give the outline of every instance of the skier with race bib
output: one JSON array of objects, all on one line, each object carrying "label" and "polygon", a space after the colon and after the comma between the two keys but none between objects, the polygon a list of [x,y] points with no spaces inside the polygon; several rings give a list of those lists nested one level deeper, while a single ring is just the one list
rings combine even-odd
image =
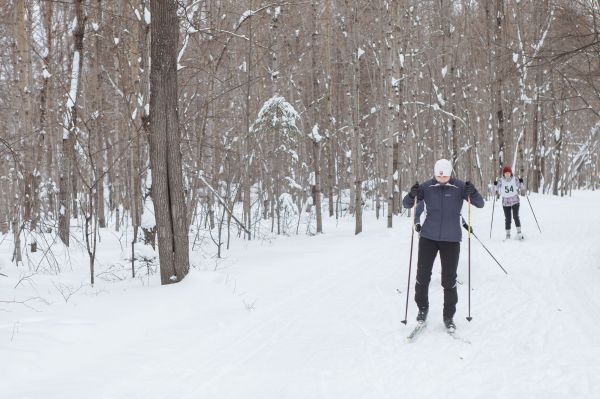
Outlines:
[{"label": "skier with race bib", "polygon": [[502,172],[503,176],[498,181],[494,181],[494,196],[497,191],[502,199],[502,204],[505,216],[505,221],[506,239],[510,239],[511,235],[511,213],[514,220],[517,231],[517,236],[519,239],[523,239],[523,235],[521,229],[521,225],[519,215],[519,207],[520,205],[519,192],[524,188],[523,179],[514,177],[511,166],[507,165],[503,167]]}]

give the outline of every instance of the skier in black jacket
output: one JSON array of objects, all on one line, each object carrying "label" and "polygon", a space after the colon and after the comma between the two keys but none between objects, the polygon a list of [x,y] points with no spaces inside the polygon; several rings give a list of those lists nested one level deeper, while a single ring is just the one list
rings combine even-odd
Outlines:
[{"label": "skier in black jacket", "polygon": [[427,211],[426,217],[420,231],[415,292],[415,298],[419,311],[417,318],[418,323],[425,323],[429,308],[428,291],[434,261],[439,250],[442,270],[442,285],[444,289],[444,297],[443,318],[446,328],[452,331],[456,328],[453,319],[456,309],[458,298],[456,286],[456,274],[458,265],[460,249],[460,243],[462,236],[460,217],[463,202],[469,198],[472,204],[481,209],[484,205],[484,200],[472,184],[451,177],[452,166],[449,160],[441,159],[436,162],[434,169],[434,177],[420,185],[417,183],[411,187],[410,192],[404,197],[403,202],[404,207],[412,207],[417,202],[424,201]]}]

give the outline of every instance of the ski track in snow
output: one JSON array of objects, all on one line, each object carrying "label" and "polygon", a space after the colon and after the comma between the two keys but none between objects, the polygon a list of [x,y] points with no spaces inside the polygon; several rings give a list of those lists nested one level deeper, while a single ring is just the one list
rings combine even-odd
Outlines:
[{"label": "ski track in snow", "polygon": [[[37,313],[21,306],[0,314],[0,375],[2,379],[1,399],[52,398],[274,398],[426,398],[449,397],[474,398],[600,398],[600,342],[596,333],[600,327],[600,250],[598,228],[600,221],[600,192],[576,192],[572,198],[530,195],[543,234],[539,234],[526,199],[522,197],[521,218],[526,241],[503,241],[503,210],[496,205],[493,238],[489,240],[491,201],[482,209],[472,209],[475,232],[509,272],[506,277],[474,238],[471,242],[472,323],[467,322],[467,239],[464,235],[458,274],[459,302],[456,315],[457,335],[471,344],[447,336],[441,320],[442,300],[439,259],[435,263],[430,289],[430,310],[427,327],[412,344],[405,340],[415,326],[416,308],[413,301],[418,239],[415,243],[407,327],[403,325],[410,239],[409,218],[395,219],[394,229],[386,230],[384,218],[377,221],[367,212],[362,235],[353,235],[353,220],[326,221],[324,236],[280,238],[271,242],[234,243],[228,258],[216,272],[193,270],[183,283],[166,287],[141,287],[135,282],[110,283],[76,295],[67,303],[56,303]],[[41,282],[34,287],[39,296],[48,291]],[[9,283],[0,279],[2,291]],[[86,280],[84,267],[80,279]]]}]

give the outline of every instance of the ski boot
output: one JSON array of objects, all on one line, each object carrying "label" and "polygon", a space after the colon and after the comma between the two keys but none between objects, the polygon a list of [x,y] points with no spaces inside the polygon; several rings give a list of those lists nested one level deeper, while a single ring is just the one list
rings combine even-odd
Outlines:
[{"label": "ski boot", "polygon": [[524,238],[524,236],[523,235],[520,227],[517,227],[517,237],[519,240],[523,240]]},{"label": "ski boot", "polygon": [[427,316],[428,312],[428,308],[424,307],[423,308],[419,308],[419,311],[416,319],[419,324],[424,324],[426,321]]},{"label": "ski boot", "polygon": [[445,327],[449,333],[454,333],[456,329],[456,326],[452,318],[444,318],[444,323]]}]

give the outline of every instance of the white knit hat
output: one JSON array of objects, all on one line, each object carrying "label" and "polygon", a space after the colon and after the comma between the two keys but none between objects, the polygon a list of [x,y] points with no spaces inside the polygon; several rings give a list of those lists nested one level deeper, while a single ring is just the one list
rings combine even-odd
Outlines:
[{"label": "white knit hat", "polygon": [[434,176],[444,176],[448,177],[451,176],[452,172],[452,165],[450,161],[446,159],[440,159],[435,163],[434,170]]}]

